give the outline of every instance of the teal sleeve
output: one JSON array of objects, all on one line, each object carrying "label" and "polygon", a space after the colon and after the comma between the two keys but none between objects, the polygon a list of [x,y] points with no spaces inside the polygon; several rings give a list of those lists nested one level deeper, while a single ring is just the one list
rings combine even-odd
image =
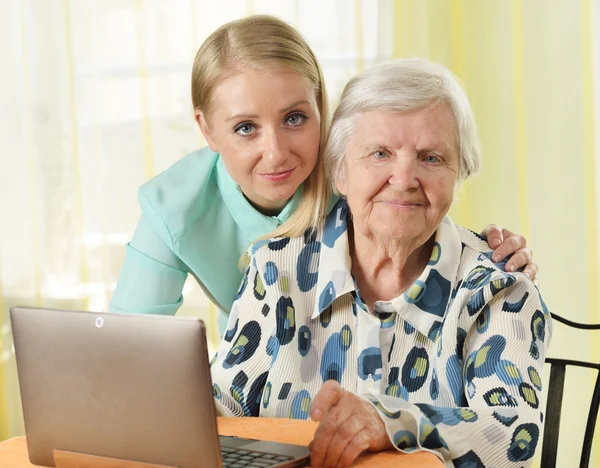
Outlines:
[{"label": "teal sleeve", "polygon": [[153,228],[152,222],[143,214],[132,240],[127,246],[125,261],[114,293],[109,308],[113,312],[166,315],[174,315],[183,302],[182,291],[189,271],[185,265],[165,243]]}]

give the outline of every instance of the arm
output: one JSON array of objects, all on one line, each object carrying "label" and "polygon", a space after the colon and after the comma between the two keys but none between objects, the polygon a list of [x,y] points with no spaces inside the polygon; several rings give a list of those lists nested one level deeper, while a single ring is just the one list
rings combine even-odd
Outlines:
[{"label": "arm", "polygon": [[[550,331],[549,314],[537,291],[530,282],[521,277],[516,284],[499,292],[494,297],[489,283],[484,292],[487,302],[480,313],[487,321],[473,318],[473,324],[467,332],[463,355],[454,360],[449,359],[446,369],[457,377],[460,395],[454,397],[464,401],[464,406],[441,407],[425,404],[414,404],[395,396],[366,394],[361,397],[343,390],[337,382],[326,382],[311,405],[311,417],[320,423],[310,447],[312,466],[334,465],[347,467],[364,451],[377,451],[392,448],[407,452],[427,450],[458,467],[522,467],[530,464],[538,442],[542,415],[539,405],[541,390],[541,373]],[[464,365],[458,363],[466,357]]]},{"label": "arm", "polygon": [[276,324],[272,313],[267,316],[263,316],[264,305],[270,305],[273,310],[275,305],[269,302],[269,293],[265,289],[263,279],[251,260],[231,312],[226,330],[217,353],[211,363],[211,373],[213,384],[213,391],[218,411],[221,415],[234,416],[259,416],[261,397],[273,359],[269,352],[274,353],[274,341]]},{"label": "arm", "polygon": [[182,292],[185,281],[187,277],[188,269],[156,232],[147,216],[143,214],[137,227],[132,240],[127,246],[126,257],[109,308],[113,312],[139,313],[145,314],[174,315],[183,302]]},{"label": "arm", "polygon": [[[409,403],[399,398],[384,395],[366,396],[377,409],[386,427],[388,436],[398,449],[410,451],[423,449],[437,453],[442,459],[454,461],[455,466],[509,466],[522,467],[530,464],[538,443],[543,412],[540,407],[542,370],[545,352],[550,336],[549,314],[536,288],[528,280],[520,279],[514,285],[501,291],[490,300],[480,314],[486,313],[489,306],[488,324],[484,332],[476,329],[479,320],[473,323],[464,345],[463,386],[467,406],[451,408]],[[515,326],[515,320],[523,326]]]}]

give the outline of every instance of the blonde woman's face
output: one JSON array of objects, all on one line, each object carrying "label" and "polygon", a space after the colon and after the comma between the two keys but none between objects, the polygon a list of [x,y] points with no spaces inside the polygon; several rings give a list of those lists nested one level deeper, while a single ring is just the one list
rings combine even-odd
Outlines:
[{"label": "blonde woman's face", "polygon": [[302,182],[306,180],[316,165],[320,139],[320,115],[311,83],[306,77],[290,71],[242,69],[233,75],[226,78],[215,88],[210,115],[197,114],[197,120],[208,143],[213,151],[219,152],[229,173],[252,204],[264,213],[275,214],[283,208]]}]

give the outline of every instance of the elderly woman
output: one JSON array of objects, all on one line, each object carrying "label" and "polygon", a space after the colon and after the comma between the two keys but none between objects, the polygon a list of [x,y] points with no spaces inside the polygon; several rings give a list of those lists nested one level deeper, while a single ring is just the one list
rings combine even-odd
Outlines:
[{"label": "elderly woman", "polygon": [[480,156],[473,114],[464,93],[448,69],[422,60],[401,60],[371,68],[348,83],[334,117],[324,156],[330,177],[342,197],[320,228],[307,230],[303,237],[274,239],[251,246],[250,265],[233,307],[226,334],[212,365],[215,398],[222,413],[243,416],[309,418],[320,421],[311,449],[314,466],[348,466],[363,450],[431,451],[451,466],[496,467],[529,465],[538,444],[542,414],[540,406],[541,372],[550,332],[550,315],[533,283],[523,273],[505,273],[502,263],[493,263],[487,243],[479,235],[455,225],[447,216],[458,185],[480,168]]}]

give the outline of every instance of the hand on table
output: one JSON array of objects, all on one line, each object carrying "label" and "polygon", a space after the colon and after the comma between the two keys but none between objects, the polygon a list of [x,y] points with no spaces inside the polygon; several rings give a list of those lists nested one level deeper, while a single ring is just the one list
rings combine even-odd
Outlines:
[{"label": "hand on table", "polygon": [[310,415],[313,420],[320,422],[313,439],[309,446],[311,453],[311,467],[348,467],[364,451],[375,452],[394,448],[388,436],[383,422],[375,409],[369,402],[350,392],[346,391],[334,380],[328,380],[323,386],[315,398],[311,406]]}]

